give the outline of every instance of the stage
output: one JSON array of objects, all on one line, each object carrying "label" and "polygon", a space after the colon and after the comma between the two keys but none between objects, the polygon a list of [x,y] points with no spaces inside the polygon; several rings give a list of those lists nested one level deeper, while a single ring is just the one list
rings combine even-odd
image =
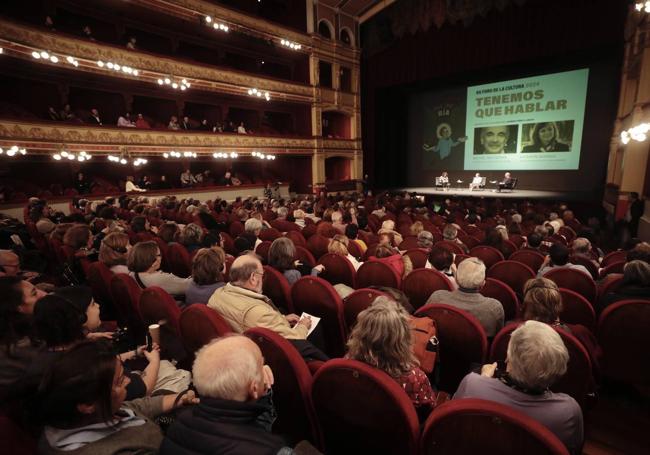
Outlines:
[{"label": "stage", "polygon": [[442,198],[449,197],[501,198],[502,199],[533,199],[576,201],[590,201],[596,196],[592,193],[573,191],[552,191],[536,190],[516,189],[512,191],[508,191],[496,192],[494,189],[488,188],[480,190],[470,190],[466,186],[461,188],[453,186],[446,190],[439,189],[433,187],[410,187],[396,188],[395,191],[415,192],[422,195],[429,195]]}]

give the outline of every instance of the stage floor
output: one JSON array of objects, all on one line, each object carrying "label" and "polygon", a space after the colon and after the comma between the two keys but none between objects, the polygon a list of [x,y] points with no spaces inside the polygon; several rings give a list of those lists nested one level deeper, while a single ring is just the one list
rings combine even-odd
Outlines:
[{"label": "stage floor", "polygon": [[431,187],[404,187],[395,189],[398,191],[415,192],[419,194],[436,196],[441,197],[465,197],[488,198],[517,199],[542,199],[584,201],[593,199],[594,195],[591,193],[573,191],[569,192],[557,191],[530,190],[516,189],[511,192],[502,192],[498,193],[494,190],[490,189],[476,190],[472,191],[467,188],[462,188],[452,187],[445,191]]}]

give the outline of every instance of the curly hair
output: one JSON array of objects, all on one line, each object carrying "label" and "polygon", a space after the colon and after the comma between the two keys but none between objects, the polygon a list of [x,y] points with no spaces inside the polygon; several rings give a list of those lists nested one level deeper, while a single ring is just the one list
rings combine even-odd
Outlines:
[{"label": "curly hair", "polygon": [[376,298],[372,305],[360,313],[347,343],[348,353],[345,357],[363,362],[380,369],[392,377],[397,378],[409,372],[420,364],[411,349],[412,337],[409,321],[409,315],[403,307],[387,297],[381,296]]}]

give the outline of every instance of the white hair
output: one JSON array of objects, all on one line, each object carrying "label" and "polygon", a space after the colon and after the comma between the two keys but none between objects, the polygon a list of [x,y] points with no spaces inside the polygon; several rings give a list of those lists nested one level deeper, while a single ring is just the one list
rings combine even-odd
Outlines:
[{"label": "white hair", "polygon": [[245,221],[244,227],[246,232],[253,233],[258,230],[261,230],[263,225],[261,221],[255,218],[250,218]]},{"label": "white hair", "polygon": [[512,332],[507,350],[508,372],[513,379],[525,387],[540,390],[546,389],[552,385],[566,373],[569,354],[559,334],[547,324],[537,321],[529,320]]},{"label": "white hair", "polygon": [[332,223],[333,222],[340,222],[342,218],[342,214],[338,211],[334,211],[331,216]]},{"label": "white hair", "polygon": [[233,335],[214,340],[202,348],[197,352],[192,371],[193,383],[200,396],[229,400],[237,400],[247,396],[251,382],[260,382],[263,374],[253,349],[247,348],[245,340],[249,342],[256,348],[255,344],[245,336],[239,335]]},{"label": "white hair", "polygon": [[470,290],[478,289],[482,286],[485,280],[485,276],[486,268],[483,262],[479,259],[475,257],[471,257],[462,261],[457,267],[456,280],[459,286],[466,289],[472,289]]},{"label": "white hair", "polygon": [[289,212],[287,207],[282,206],[284,207],[278,207],[277,213],[278,217],[286,218],[287,217]]},{"label": "white hair", "polygon": [[395,222],[392,220],[388,219],[383,222],[381,228],[383,230],[393,231],[395,227]]}]

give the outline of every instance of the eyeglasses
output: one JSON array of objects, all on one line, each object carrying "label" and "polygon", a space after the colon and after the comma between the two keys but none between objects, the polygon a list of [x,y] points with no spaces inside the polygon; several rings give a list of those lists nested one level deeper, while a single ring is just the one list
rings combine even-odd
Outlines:
[{"label": "eyeglasses", "polygon": [[264,272],[255,271],[252,273],[260,275],[262,277],[264,276]]}]

